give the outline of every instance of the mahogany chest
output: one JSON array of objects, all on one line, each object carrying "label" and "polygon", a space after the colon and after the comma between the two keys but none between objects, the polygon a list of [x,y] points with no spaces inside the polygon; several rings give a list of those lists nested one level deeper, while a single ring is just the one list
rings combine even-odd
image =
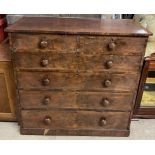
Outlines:
[{"label": "mahogany chest", "polygon": [[80,135],[103,136],[128,136],[130,131],[130,124],[141,72],[144,55],[148,37],[151,33],[131,20],[107,20],[64,18],[32,17],[25,17],[7,28],[9,34],[12,58],[16,82],[17,98],[18,119],[20,126],[21,134],[63,135]]}]

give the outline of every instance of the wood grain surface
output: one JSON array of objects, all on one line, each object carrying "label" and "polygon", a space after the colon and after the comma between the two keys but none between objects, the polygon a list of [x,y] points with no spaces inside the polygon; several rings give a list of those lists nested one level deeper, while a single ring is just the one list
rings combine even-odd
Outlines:
[{"label": "wood grain surface", "polygon": [[78,92],[58,91],[19,91],[21,108],[24,109],[52,109],[56,108],[63,109],[76,109],[95,110],[101,111],[106,110],[110,110],[119,111],[117,110],[124,111],[130,111],[133,103],[134,103],[134,94],[130,93],[115,93],[99,92]]},{"label": "wood grain surface", "polygon": [[[86,91],[135,91],[137,88],[139,76],[138,74],[130,74],[124,75],[126,74],[100,73],[79,73],[81,74],[73,73],[66,73],[54,72],[50,72],[46,71],[48,72],[18,72],[17,74],[18,82],[18,86],[17,84],[18,89],[33,90],[41,90],[39,89],[45,90],[68,90],[75,91],[77,90]],[[108,86],[105,86],[106,81],[110,81],[112,83]],[[44,81],[48,81],[48,85],[43,85]]]},{"label": "wood grain surface", "polygon": [[13,68],[11,60],[11,53],[9,48],[9,43],[8,39],[5,39],[0,45],[0,121],[15,121],[16,119],[16,112],[15,101],[16,103],[15,96],[15,86],[14,81]]},{"label": "wood grain surface", "polygon": [[121,72],[133,72],[137,73],[140,72],[141,66],[138,64],[141,64],[141,60],[142,56],[138,56],[136,57],[132,56],[106,55],[102,54],[94,55],[84,55],[80,54],[78,57],[76,54],[70,53],[61,53],[57,54],[57,53],[53,54],[50,52],[30,52],[32,53],[24,52],[17,52],[13,54],[13,58],[15,61],[14,66],[15,64],[15,68],[25,70],[23,69],[29,70],[33,69],[37,70],[63,70],[85,72],[85,71],[102,72],[106,71]]},{"label": "wood grain surface", "polygon": [[[147,41],[147,37],[133,37],[105,36],[98,36],[78,35],[60,35],[40,34],[22,34],[14,33],[16,34],[11,34],[11,45],[14,50],[15,53],[15,51],[24,52],[36,52],[43,51],[41,52],[49,51],[55,54],[56,53],[78,53],[90,55],[101,54],[101,53],[105,54],[128,55],[140,55],[145,52],[145,48]],[[46,41],[46,47],[42,48],[41,45],[42,41]],[[109,46],[112,43],[116,44],[113,50],[110,49]]]},{"label": "wood grain surface", "polygon": [[[22,127],[27,128],[42,128],[46,129],[51,128],[61,129],[61,128],[65,129],[69,128],[70,129],[74,129],[78,128],[83,129],[91,129],[95,128],[104,129],[127,129],[129,118],[130,113],[128,112],[114,112],[116,113],[110,112],[105,112],[85,111],[59,111],[55,110],[53,111],[45,110],[47,111],[41,110],[42,111],[23,110],[22,112],[21,110],[22,123]],[[105,125],[101,125],[100,122],[103,119],[107,120],[106,121]],[[46,124],[45,119],[49,119],[52,121],[48,124]]]},{"label": "wood grain surface", "polygon": [[44,18],[38,17],[23,17],[23,18],[14,24],[10,26],[5,30],[8,32],[29,32],[42,33],[71,34],[81,34],[102,35],[112,35],[133,36],[146,36],[151,35],[151,33],[140,25],[141,24],[136,23],[132,20],[127,19],[121,20],[114,20],[106,19],[108,20],[93,19],[89,19],[69,18],[54,18],[42,17]]}]

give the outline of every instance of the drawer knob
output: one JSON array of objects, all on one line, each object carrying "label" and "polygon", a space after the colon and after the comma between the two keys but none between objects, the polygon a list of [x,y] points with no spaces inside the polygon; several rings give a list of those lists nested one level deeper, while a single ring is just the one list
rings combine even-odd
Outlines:
[{"label": "drawer knob", "polygon": [[44,67],[48,66],[49,62],[47,59],[43,59],[41,62],[41,65]]},{"label": "drawer knob", "polygon": [[42,48],[46,48],[48,46],[48,42],[44,40],[43,39],[40,43],[40,47]]},{"label": "drawer knob", "polygon": [[46,125],[50,125],[51,123],[52,122],[50,117],[46,117],[44,120],[44,124]]},{"label": "drawer knob", "polygon": [[45,97],[43,101],[44,106],[45,105],[48,105],[49,104],[51,99],[49,98],[51,97]]},{"label": "drawer knob", "polygon": [[113,61],[110,60],[106,62],[106,66],[108,69],[112,68],[113,64]]},{"label": "drawer knob", "polygon": [[42,84],[45,86],[49,85],[50,81],[47,77],[46,79],[44,79],[42,80]]},{"label": "drawer knob", "polygon": [[105,126],[107,123],[106,119],[102,117],[100,120],[99,125],[101,126]]},{"label": "drawer knob", "polygon": [[108,44],[108,48],[111,52],[112,51],[116,48],[116,44],[113,42],[111,42]]},{"label": "drawer knob", "polygon": [[102,99],[102,105],[104,106],[108,106],[110,103],[111,102],[107,99],[106,98]]},{"label": "drawer knob", "polygon": [[110,80],[105,80],[104,85],[106,87],[110,87],[112,83]]}]

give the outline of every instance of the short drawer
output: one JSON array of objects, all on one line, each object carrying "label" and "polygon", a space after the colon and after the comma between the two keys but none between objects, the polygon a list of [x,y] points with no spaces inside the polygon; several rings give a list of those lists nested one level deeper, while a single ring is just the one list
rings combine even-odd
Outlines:
[{"label": "short drawer", "polygon": [[102,110],[122,110],[127,111],[131,110],[132,104],[134,101],[134,95],[130,93],[116,93],[96,92],[78,92],[58,91],[19,91],[20,104],[21,104],[22,109],[49,109],[56,108],[63,109],[61,108],[76,109],[90,109],[95,110],[93,109]]},{"label": "short drawer", "polygon": [[50,52],[16,52],[17,53],[13,53],[14,62],[14,66],[19,69],[21,68],[24,69],[52,69],[65,70],[63,69],[72,70],[77,70],[78,65],[78,61],[76,55],[73,53],[57,53],[53,54]]},{"label": "short drawer", "polygon": [[39,50],[43,51],[46,50],[51,50],[57,52],[75,52],[77,45],[76,40],[76,35],[59,35],[41,34],[22,34],[18,33],[20,34],[12,34],[12,41],[11,45],[15,52],[16,51],[21,51],[19,52],[25,51],[29,52],[31,51],[38,52]]},{"label": "short drawer", "polygon": [[98,71],[101,72],[107,70],[107,71],[118,72],[139,72],[141,68],[141,61],[142,57],[140,56],[135,56],[113,55],[107,55],[101,54],[91,55],[84,55],[80,54],[78,60],[79,60],[78,62],[79,70],[83,71],[88,70]]},{"label": "short drawer", "polygon": [[70,73],[50,72],[29,72],[23,71],[25,72],[17,72],[18,86],[19,89],[32,89],[37,90],[41,89],[56,90],[87,90],[92,91],[90,90],[97,91],[109,91],[107,90],[114,91],[132,91],[136,89],[138,84],[139,79],[139,75],[137,74],[123,74],[103,73],[78,73],[80,74],[74,73]]},{"label": "short drawer", "polygon": [[82,55],[81,53],[78,57],[75,53],[57,53],[53,54],[50,52],[30,52],[32,53],[24,52],[17,52],[13,54],[13,55],[15,67],[19,69],[48,69],[69,70],[78,70],[82,71],[91,70],[95,72],[107,70],[114,71],[122,72],[137,71],[137,73],[140,69],[141,60],[142,56],[128,56],[108,55],[101,54],[95,55]]},{"label": "short drawer", "polygon": [[23,110],[21,111],[22,123],[22,128],[31,128],[58,129],[96,129],[127,129],[128,127],[129,120],[130,114],[129,112],[104,112],[84,111],[51,111],[27,110]]},{"label": "short drawer", "polygon": [[97,54],[101,53],[108,54],[128,55],[140,55],[144,54],[145,50],[145,47],[147,42],[147,38],[137,37],[116,37],[94,36],[82,36],[81,34],[79,41],[79,45],[80,53],[87,54]]}]

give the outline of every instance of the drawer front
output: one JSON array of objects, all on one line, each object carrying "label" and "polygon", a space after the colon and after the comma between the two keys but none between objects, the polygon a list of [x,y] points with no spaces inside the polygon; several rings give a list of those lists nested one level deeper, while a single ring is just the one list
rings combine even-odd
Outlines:
[{"label": "drawer front", "polygon": [[108,70],[113,71],[123,72],[128,71],[126,72],[133,71],[139,71],[140,69],[141,60],[141,56],[127,56],[107,55],[102,55],[104,54],[96,55],[90,55],[92,56],[86,55],[79,55],[79,57],[73,53],[57,53],[53,54],[50,52],[39,52],[41,53],[34,52],[30,53],[26,52],[17,52],[13,54],[14,56],[14,61],[15,65],[17,68],[28,69],[55,69],[62,70],[60,69],[73,70],[78,70],[76,69],[83,71],[87,70],[100,71]]},{"label": "drawer front", "polygon": [[85,54],[97,54],[102,53],[106,54],[131,55],[136,55],[134,54],[140,55],[144,54],[145,49],[147,41],[147,38],[137,37],[115,37],[95,36],[88,36],[82,35],[84,36],[70,35],[55,35],[41,34],[37,35],[27,34],[12,34],[12,42],[11,44],[15,52],[16,51],[25,51],[29,52],[33,50],[33,52],[40,50],[51,50],[49,51],[68,53],[73,52],[77,52]]},{"label": "drawer front", "polygon": [[56,52],[74,52],[76,49],[77,44],[76,41],[76,35],[56,35],[40,34],[36,35],[28,34],[12,34],[12,46],[15,51],[21,51],[21,52],[26,50],[28,52],[32,51],[34,52],[40,50],[52,50]]},{"label": "drawer front", "polygon": [[32,89],[36,90],[40,89],[59,90],[84,90],[103,91],[107,90],[114,91],[132,91],[136,89],[137,89],[138,82],[139,76],[138,74],[123,74],[93,73],[82,73],[78,74],[74,73],[44,72],[17,72],[18,84],[18,88],[21,89]]},{"label": "drawer front", "polygon": [[61,129],[59,128],[66,129],[77,129],[75,128],[85,129],[127,129],[128,125],[129,117],[130,113],[128,112],[104,112],[84,111],[47,111],[23,110],[22,112],[21,110],[22,123],[22,127],[25,128],[44,128],[51,129],[49,128],[57,129]]},{"label": "drawer front", "polygon": [[138,55],[144,54],[145,47],[147,42],[147,38],[133,37],[114,37],[92,36],[80,36],[79,43],[79,45],[80,53],[87,54],[100,54],[98,53],[110,54],[133,55],[137,54]]},{"label": "drawer front", "polygon": [[53,91],[19,91],[20,101],[21,107],[24,109],[39,109],[60,108],[64,108],[83,109],[90,109],[95,110],[93,109],[102,110],[131,110],[131,108],[133,101],[133,94],[129,93],[116,93],[96,92],[81,92]]},{"label": "drawer front", "polygon": [[39,52],[41,53],[35,52],[31,53],[25,52],[17,52],[13,54],[14,57],[14,61],[15,67],[19,69],[20,68],[25,69],[23,68],[30,69],[55,69],[62,70],[64,69],[77,70],[78,65],[78,61],[76,55],[73,53],[57,53],[53,54],[49,52]]},{"label": "drawer front", "polygon": [[95,55],[82,55],[82,53],[80,57],[79,55],[79,70],[86,70],[101,71],[105,70],[115,72],[139,72],[141,67],[141,61],[142,57],[140,56],[127,56],[109,55],[105,55],[101,54]]}]

